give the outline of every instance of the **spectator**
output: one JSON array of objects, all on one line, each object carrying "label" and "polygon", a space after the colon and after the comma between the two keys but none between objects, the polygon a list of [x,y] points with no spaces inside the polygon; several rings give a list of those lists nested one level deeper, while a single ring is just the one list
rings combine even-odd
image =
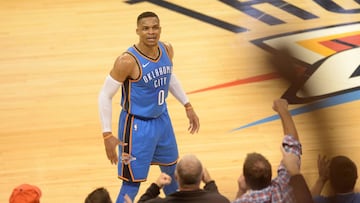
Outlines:
[{"label": "spectator", "polygon": [[300,160],[298,156],[292,153],[289,153],[285,151],[283,147],[282,146],[283,157],[282,162],[288,171],[291,176],[290,181],[290,183],[289,183],[293,190],[294,196],[296,200],[297,203],[314,203],[313,198],[312,200],[312,195],[303,176],[300,172]]},{"label": "spectator", "polygon": [[[277,178],[272,179],[271,163],[261,154],[253,152],[247,155],[243,168],[243,175],[238,180],[239,189],[236,196],[234,203],[253,202],[270,202],[275,203],[279,202],[290,203],[294,202],[294,196],[291,188],[289,184],[290,179],[290,175],[283,164],[281,163],[277,171]],[[295,154],[300,158],[302,148],[298,138],[298,134],[294,122],[290,113],[288,110],[288,102],[284,99],[276,99],[273,104],[273,110],[277,112],[280,118],[282,125],[284,136],[282,145],[287,152]]]},{"label": "spectator", "polygon": [[[157,197],[160,193],[160,189],[173,181],[170,176],[162,172],[156,181],[156,182],[151,184],[144,194],[140,198],[139,203],[143,202],[152,203],[150,202],[163,203],[167,202],[176,203],[184,202],[203,203],[231,203],[227,198],[220,194],[214,180],[212,180],[207,170],[203,168],[201,163],[196,156],[192,155],[185,155],[179,162],[176,168],[175,177],[179,185],[179,190],[163,198]],[[205,183],[204,189],[201,189],[200,187],[201,182]]]},{"label": "spectator", "polygon": [[28,184],[22,184],[13,189],[13,191],[9,199],[9,203],[40,203],[41,191],[37,186]]},{"label": "spectator", "polygon": [[[349,158],[345,156],[335,156],[330,160],[325,156],[318,156],[318,168],[319,176],[311,191],[314,198],[315,203],[360,203],[360,193],[355,192],[354,189],[357,179],[357,167],[355,163]],[[325,196],[321,195],[323,188],[329,179],[330,187],[334,194],[329,196]]]},{"label": "spectator", "polygon": [[94,190],[90,193],[88,195],[85,200],[85,203],[112,203],[112,201],[108,191],[105,188],[101,187]]}]

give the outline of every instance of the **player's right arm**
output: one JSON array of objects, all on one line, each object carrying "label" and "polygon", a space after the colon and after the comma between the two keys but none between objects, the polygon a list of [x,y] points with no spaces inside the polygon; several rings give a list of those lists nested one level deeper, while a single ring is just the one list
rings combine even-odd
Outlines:
[{"label": "player's right arm", "polygon": [[112,99],[125,80],[130,77],[131,79],[136,73],[136,62],[131,56],[127,54],[123,54],[117,58],[112,69],[109,74],[106,78],[103,86],[100,92],[98,100],[99,102],[99,108],[100,118],[102,126],[102,131],[106,153],[108,158],[112,164],[116,164],[118,161],[118,157],[116,151],[116,146],[123,143],[113,136],[112,131]]},{"label": "player's right arm", "polygon": [[110,72],[110,76],[114,79],[120,83],[124,82],[127,78],[131,78],[133,79],[137,78],[139,73],[139,68],[138,70],[137,65],[135,59],[130,55],[126,53],[123,54],[116,59],[113,67],[111,71]]}]

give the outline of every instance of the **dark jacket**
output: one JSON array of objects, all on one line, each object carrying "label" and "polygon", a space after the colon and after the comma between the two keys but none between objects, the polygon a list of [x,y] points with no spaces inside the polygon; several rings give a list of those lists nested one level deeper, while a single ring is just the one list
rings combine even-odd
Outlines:
[{"label": "dark jacket", "polygon": [[304,178],[301,174],[299,174],[292,176],[290,179],[290,186],[292,186],[294,195],[297,203],[314,203],[311,193]]},{"label": "dark jacket", "polygon": [[204,189],[200,189],[192,191],[178,191],[171,194],[164,198],[157,197],[160,193],[160,188],[153,182],[143,195],[139,199],[138,203],[166,203],[203,203],[231,203],[228,199],[219,193],[216,185],[214,181],[209,181],[204,187]]}]

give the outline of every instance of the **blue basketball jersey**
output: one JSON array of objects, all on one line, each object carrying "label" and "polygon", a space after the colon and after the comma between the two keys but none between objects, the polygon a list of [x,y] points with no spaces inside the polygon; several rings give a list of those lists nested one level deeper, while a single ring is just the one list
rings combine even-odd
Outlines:
[{"label": "blue basketball jersey", "polygon": [[[126,146],[118,145],[119,158],[118,171],[118,177],[125,181],[119,195],[120,197],[135,190],[135,195],[140,185],[136,183],[146,181],[149,171],[151,165],[159,165],[161,170],[173,175],[178,157],[178,150],[175,136],[172,124],[167,110],[166,101],[168,94],[170,80],[172,72],[172,63],[169,57],[165,46],[159,41],[159,55],[155,60],[143,55],[135,46],[128,48],[127,53],[134,57],[138,65],[140,72],[140,76],[136,79],[128,79],[123,82],[121,103],[122,109],[119,119],[118,132],[118,139],[127,144]],[[176,191],[177,187],[176,181],[172,181],[171,185],[165,186],[164,189],[168,194]]]},{"label": "blue basketball jersey", "polygon": [[159,44],[159,55],[157,59],[152,59],[142,54],[134,45],[127,50],[127,53],[134,57],[136,60],[140,70],[140,76],[136,79],[128,79],[123,82],[121,103],[123,110],[130,114],[145,118],[157,118],[167,109],[165,101],[167,97],[172,70],[172,63],[165,47],[160,41]]}]

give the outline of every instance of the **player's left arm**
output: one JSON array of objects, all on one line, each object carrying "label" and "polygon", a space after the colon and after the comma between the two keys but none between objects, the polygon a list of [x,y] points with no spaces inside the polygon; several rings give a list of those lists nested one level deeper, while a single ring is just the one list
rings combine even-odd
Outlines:
[{"label": "player's left arm", "polygon": [[[192,134],[199,131],[200,125],[199,119],[192,106],[185,92],[182,87],[180,82],[177,78],[175,74],[172,74],[170,81],[169,88],[170,93],[185,107],[186,114],[189,120],[189,127],[188,129],[190,132]],[[174,56],[174,52],[173,48],[170,43],[164,42],[167,52],[171,60],[172,60],[173,56]]]}]

